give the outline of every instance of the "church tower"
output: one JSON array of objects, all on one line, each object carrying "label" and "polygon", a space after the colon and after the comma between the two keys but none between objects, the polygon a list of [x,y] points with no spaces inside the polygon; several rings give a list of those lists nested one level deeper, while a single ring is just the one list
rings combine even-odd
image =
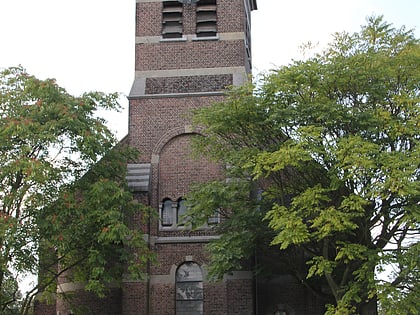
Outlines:
[{"label": "church tower", "polygon": [[256,10],[256,0],[136,0],[135,76],[129,97],[129,132],[123,143],[140,150],[140,158],[127,166],[128,185],[137,201],[150,207],[157,214],[146,222],[137,217],[132,220],[133,228],[141,230],[150,250],[156,254],[157,262],[147,263],[146,278],[141,280],[123,280],[123,287],[110,288],[106,298],[100,299],[83,290],[83,284],[68,283],[65,277],[59,279],[58,292],[73,295],[72,306],[59,298],[53,305],[37,300],[34,315],[73,315],[72,307],[77,306],[84,314],[105,315],[253,315],[257,309],[255,295],[257,287],[251,271],[237,271],[225,276],[222,282],[210,283],[207,276],[208,255],[204,246],[217,237],[212,228],[220,222],[216,213],[200,230],[192,231],[184,225],[183,218],[186,208],[184,199],[193,184],[204,182],[219,178],[222,174],[220,166],[204,158],[192,157],[191,142],[194,137],[203,136],[191,126],[191,111],[224,100],[227,87],[245,84],[251,72],[251,52],[250,31],[251,11]]},{"label": "church tower", "polygon": [[141,152],[140,160],[128,165],[128,183],[137,199],[153,208],[160,218],[137,226],[143,230],[151,248],[156,254],[158,262],[149,266],[147,280],[125,282],[122,293],[122,314],[188,315],[213,314],[254,314],[254,286],[251,272],[242,271],[227,275],[222,282],[214,283],[207,282],[206,267],[209,259],[204,246],[217,236],[212,231],[212,227],[219,222],[216,214],[202,229],[193,232],[183,225],[182,216],[185,211],[184,198],[193,184],[218,178],[221,174],[221,167],[203,158],[192,158],[191,141],[193,137],[199,136],[199,132],[192,128],[190,120],[191,110],[222,101],[227,87],[233,85],[241,85],[248,80],[251,69],[250,12],[256,9],[256,0],[136,0],[135,78],[129,97],[129,125],[128,144]]},{"label": "church tower", "polygon": [[207,267],[210,259],[205,245],[220,236],[213,231],[220,219],[216,212],[200,229],[191,231],[182,219],[186,211],[185,198],[193,185],[222,178],[222,167],[206,159],[193,157],[191,145],[194,138],[204,136],[191,125],[191,111],[225,100],[227,87],[241,85],[247,82],[251,73],[251,12],[257,8],[256,0],[136,0],[135,59],[135,76],[129,96],[129,132],[123,143],[138,149],[140,153],[139,159],[127,165],[127,177],[128,185],[137,201],[148,206],[156,214],[145,221],[136,217],[132,219],[132,228],[142,232],[149,248],[156,255],[156,262],[147,263],[144,279],[122,279],[122,286],[110,287],[105,298],[99,298],[84,290],[83,284],[69,282],[64,274],[58,280],[57,293],[71,297],[71,303],[59,298],[51,304],[41,300],[35,302],[34,315],[64,315],[77,314],[100,315],[287,315],[319,315],[325,313],[323,297],[316,296],[297,279],[281,270],[275,271],[270,277],[254,276],[250,270],[235,271],[224,276],[223,280],[215,283],[208,280]]}]

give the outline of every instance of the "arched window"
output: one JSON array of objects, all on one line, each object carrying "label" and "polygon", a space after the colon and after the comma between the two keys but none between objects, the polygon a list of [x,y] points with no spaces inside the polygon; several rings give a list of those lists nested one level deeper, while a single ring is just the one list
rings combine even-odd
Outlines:
[{"label": "arched window", "polygon": [[180,225],[184,225],[184,224],[186,220],[185,215],[187,212],[187,208],[185,199],[180,198],[178,201],[177,206],[177,224]]},{"label": "arched window", "polygon": [[203,314],[203,282],[202,273],[201,269],[199,265],[193,262],[186,262],[179,266],[176,272],[176,315],[188,315],[193,314],[198,315]]},{"label": "arched window", "polygon": [[162,204],[161,211],[161,222],[162,226],[172,226],[174,222],[173,217],[172,200],[170,199],[164,199]]}]

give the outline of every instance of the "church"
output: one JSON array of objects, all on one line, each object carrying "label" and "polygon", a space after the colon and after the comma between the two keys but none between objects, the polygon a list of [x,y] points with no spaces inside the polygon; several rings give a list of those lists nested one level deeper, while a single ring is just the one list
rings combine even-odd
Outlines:
[{"label": "church", "polygon": [[[62,284],[61,288],[73,290],[78,304],[85,306],[86,314],[113,315],[255,315],[317,315],[323,313],[323,308],[311,294],[305,291],[300,284],[285,276],[263,283],[258,282],[251,270],[239,270],[227,275],[219,282],[208,282],[206,267],[209,258],[204,246],[219,236],[214,234],[212,227],[218,224],[220,218],[216,215],[208,220],[207,224],[197,231],[190,231],[183,224],[182,217],[186,210],[184,198],[193,184],[221,178],[221,167],[203,157],[199,159],[192,157],[191,140],[201,132],[191,126],[191,110],[224,100],[226,87],[242,85],[248,80],[252,70],[251,49],[251,12],[257,9],[256,0],[136,0],[135,59],[135,75],[129,98],[128,134],[124,141],[141,152],[140,158],[127,166],[127,176],[128,184],[136,199],[154,209],[159,217],[146,222],[134,221],[135,227],[143,231],[149,247],[156,254],[157,262],[147,266],[147,280],[124,280],[122,288],[116,288],[104,299],[99,299],[69,285]],[[62,315],[75,314],[69,304],[58,301],[53,306],[35,309],[35,315]]]}]

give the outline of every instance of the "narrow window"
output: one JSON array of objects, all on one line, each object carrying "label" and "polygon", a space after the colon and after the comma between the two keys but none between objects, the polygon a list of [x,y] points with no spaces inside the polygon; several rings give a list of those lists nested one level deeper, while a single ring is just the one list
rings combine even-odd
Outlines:
[{"label": "narrow window", "polygon": [[170,39],[171,38],[182,38],[183,28],[182,20],[183,18],[183,6],[181,2],[175,1],[163,1],[162,22],[162,37]]},{"label": "narrow window", "polygon": [[176,273],[176,315],[188,315],[193,314],[198,315],[203,314],[203,280],[202,273],[201,269],[199,265],[193,262],[187,262],[179,266]]},{"label": "narrow window", "polygon": [[187,209],[186,202],[184,199],[180,199],[178,200],[177,209],[177,224],[180,225],[184,225],[186,221],[185,214],[187,213]]},{"label": "narrow window", "polygon": [[161,222],[162,226],[172,226],[174,222],[172,206],[172,201],[169,199],[165,199],[163,202],[161,209]]},{"label": "narrow window", "polygon": [[217,19],[216,4],[216,0],[202,0],[197,3],[196,12],[196,37],[213,37],[217,35]]}]

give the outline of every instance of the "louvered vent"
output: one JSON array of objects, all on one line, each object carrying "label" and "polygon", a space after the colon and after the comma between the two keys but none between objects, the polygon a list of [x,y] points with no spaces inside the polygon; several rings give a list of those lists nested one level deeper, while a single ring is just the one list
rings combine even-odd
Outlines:
[{"label": "louvered vent", "polygon": [[182,20],[183,16],[183,6],[181,2],[175,1],[163,1],[162,22],[162,38],[182,38],[183,28]]},{"label": "louvered vent", "polygon": [[149,185],[151,169],[151,163],[145,163],[143,164],[127,164],[127,175],[126,177],[130,190],[136,192],[145,192],[149,191]]},{"label": "louvered vent", "polygon": [[213,37],[217,35],[217,19],[216,4],[216,0],[202,0],[197,3],[196,12],[196,33],[197,37]]}]

